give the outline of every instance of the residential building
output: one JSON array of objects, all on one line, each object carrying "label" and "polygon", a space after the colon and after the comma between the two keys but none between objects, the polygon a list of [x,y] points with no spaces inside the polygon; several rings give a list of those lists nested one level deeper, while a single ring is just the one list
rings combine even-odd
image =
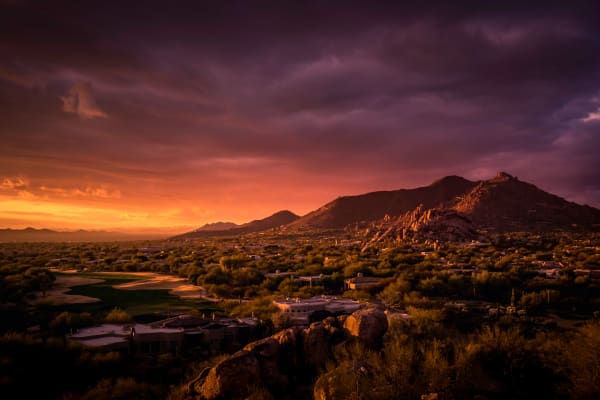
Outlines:
[{"label": "residential building", "polygon": [[323,296],[306,299],[297,298],[293,299],[278,299],[273,302],[279,309],[283,313],[294,323],[299,324],[308,324],[310,320],[310,316],[316,312],[325,311],[329,312],[333,314],[351,313],[361,308],[364,304],[354,300],[327,296]]},{"label": "residential building", "polygon": [[246,344],[251,338],[253,329],[258,325],[258,318],[225,318],[213,316],[209,318],[189,315],[180,315],[149,324],[106,324],[82,329],[68,337],[69,339],[82,345],[110,350],[119,350],[132,352],[157,353],[172,351],[177,352],[183,345],[187,348],[199,346],[216,351],[229,351],[234,350]]},{"label": "residential building", "polygon": [[367,289],[371,288],[376,287],[384,283],[384,279],[373,277],[364,277],[362,273],[358,273],[356,277],[348,279],[344,281],[346,289],[355,290]]}]

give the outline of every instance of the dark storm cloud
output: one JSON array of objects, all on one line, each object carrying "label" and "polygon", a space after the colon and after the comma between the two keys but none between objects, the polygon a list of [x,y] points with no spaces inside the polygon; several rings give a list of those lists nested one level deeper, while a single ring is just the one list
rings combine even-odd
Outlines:
[{"label": "dark storm cloud", "polygon": [[[600,206],[599,121],[588,117],[598,112],[600,91],[600,9],[596,2],[452,2],[179,2],[171,7],[161,2],[127,3],[55,2],[12,2],[0,6],[0,114],[2,118],[0,164],[6,176],[33,176],[32,181],[68,180],[77,170],[93,181],[122,185],[133,180],[150,193],[173,184],[199,179],[207,186],[259,179],[281,184],[288,173],[307,185],[335,182],[329,195],[425,184],[447,173],[482,179],[496,170],[506,170],[574,200]],[[81,89],[92,98],[82,110],[70,108],[69,99],[81,99]]]}]

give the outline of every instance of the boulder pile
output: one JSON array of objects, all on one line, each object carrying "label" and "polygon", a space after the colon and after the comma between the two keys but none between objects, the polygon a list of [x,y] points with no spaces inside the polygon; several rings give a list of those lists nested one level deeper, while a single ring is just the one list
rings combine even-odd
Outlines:
[{"label": "boulder pile", "polygon": [[294,385],[299,376],[306,376],[307,372],[322,369],[330,357],[335,347],[350,340],[357,340],[363,345],[376,347],[381,345],[382,338],[388,327],[387,318],[382,309],[373,306],[356,311],[349,316],[330,317],[320,322],[312,323],[308,328],[294,327],[281,331],[269,337],[250,343],[241,350],[221,361],[213,367],[205,370],[187,386],[190,398],[211,400],[216,399],[243,398],[256,387],[265,387],[274,391],[284,390],[290,385]]}]

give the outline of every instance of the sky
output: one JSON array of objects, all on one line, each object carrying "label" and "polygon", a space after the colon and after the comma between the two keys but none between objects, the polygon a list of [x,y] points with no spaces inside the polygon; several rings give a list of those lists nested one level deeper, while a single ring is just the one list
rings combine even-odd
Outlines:
[{"label": "sky", "polygon": [[502,170],[569,200],[600,208],[600,3],[596,1],[493,2],[309,1],[231,1],[125,2],[0,0],[0,228],[25,228],[181,231],[215,221],[247,222],[287,208],[301,216],[342,195],[425,186],[446,175],[459,175],[473,180],[490,178]]}]

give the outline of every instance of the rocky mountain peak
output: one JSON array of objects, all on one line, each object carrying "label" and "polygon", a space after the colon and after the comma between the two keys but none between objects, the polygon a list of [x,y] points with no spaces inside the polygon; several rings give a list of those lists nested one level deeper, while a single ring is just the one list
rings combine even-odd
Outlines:
[{"label": "rocky mountain peak", "polygon": [[514,180],[516,179],[516,178],[506,172],[502,171],[498,171],[496,175],[492,180],[492,181],[499,182]]}]

